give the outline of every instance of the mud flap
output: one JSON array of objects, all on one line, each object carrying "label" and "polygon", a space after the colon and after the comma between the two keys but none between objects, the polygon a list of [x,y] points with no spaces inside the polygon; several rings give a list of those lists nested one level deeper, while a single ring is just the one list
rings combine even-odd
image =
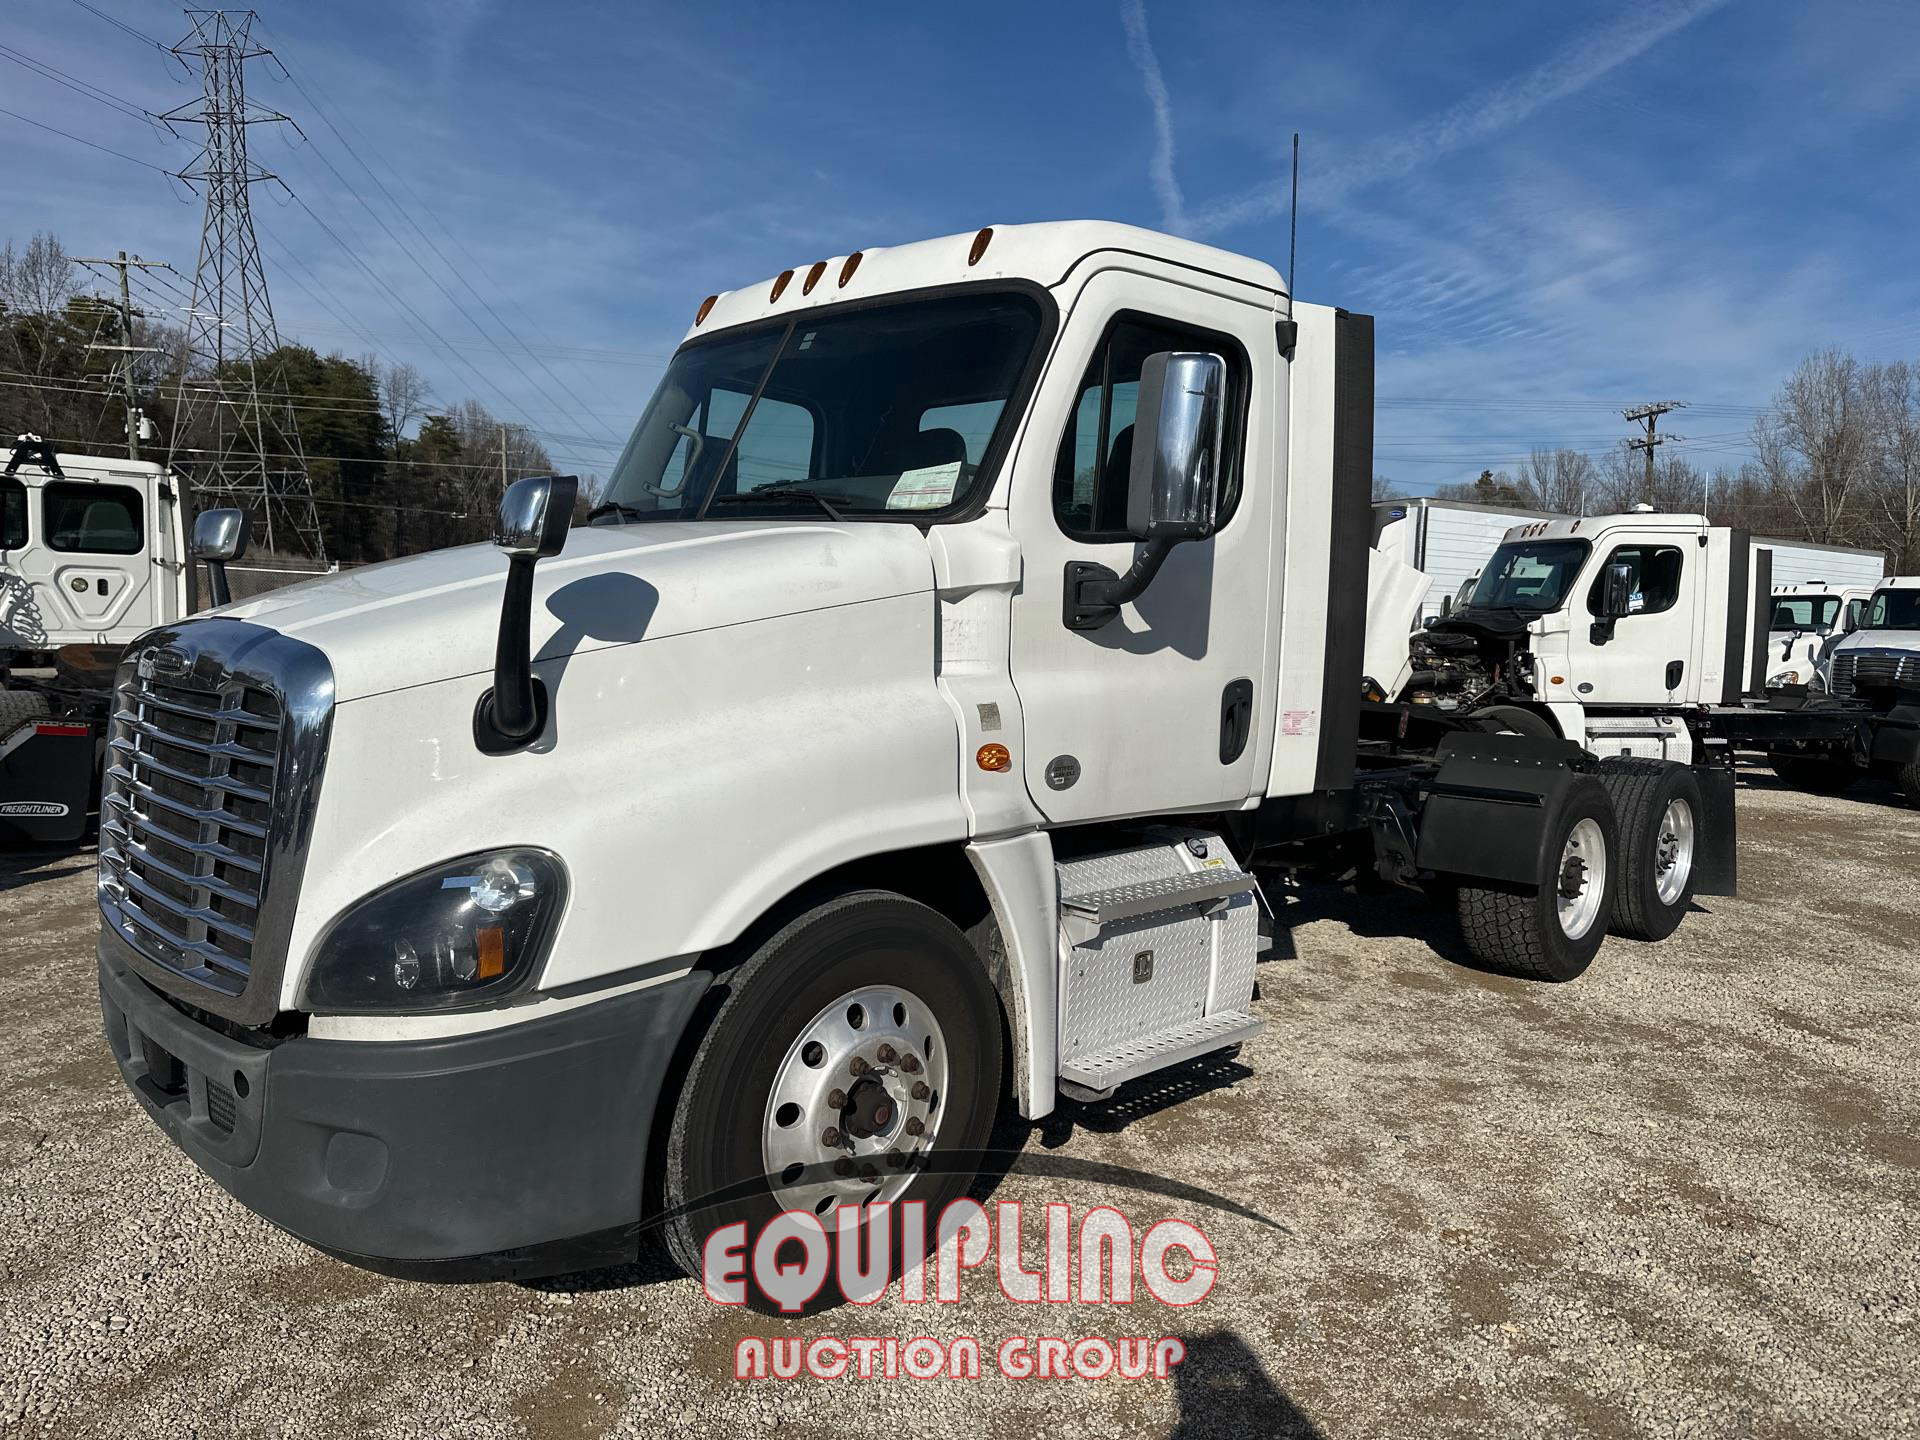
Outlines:
[{"label": "mud flap", "polygon": [[1700,895],[1733,895],[1737,893],[1737,831],[1735,797],[1735,773],[1729,765],[1701,764],[1690,767],[1699,785],[1705,812],[1696,849],[1694,892]]},{"label": "mud flap", "polygon": [[1894,707],[1872,727],[1871,740],[1866,749],[1871,760],[1875,763],[1901,767],[1920,759],[1920,704],[1903,704]]},{"label": "mud flap", "polygon": [[1441,767],[1428,788],[1418,820],[1419,832],[1415,857],[1422,870],[1519,885],[1536,885],[1549,868],[1544,846],[1563,794],[1579,777],[1571,763],[1591,758],[1572,741],[1500,733],[1463,732],[1444,738],[1435,753]]},{"label": "mud flap", "polygon": [[52,844],[74,842],[86,832],[96,766],[95,728],[83,722],[41,718],[0,739],[0,844]]}]

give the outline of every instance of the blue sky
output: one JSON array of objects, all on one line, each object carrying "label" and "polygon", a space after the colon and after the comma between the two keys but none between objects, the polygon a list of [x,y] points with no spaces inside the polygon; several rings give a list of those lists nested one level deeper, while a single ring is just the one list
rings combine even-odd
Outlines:
[{"label": "blue sky", "polygon": [[[323,5],[261,0],[259,36],[288,62],[297,86],[260,62],[251,95],[298,118],[311,142],[255,130],[255,152],[361,257],[359,264],[300,207],[259,189],[254,204],[283,333],[355,356],[373,349],[420,365],[443,403],[471,396],[540,432],[563,467],[600,471],[702,297],[835,253],[1010,222],[1091,215],[1178,230],[1285,265],[1287,141],[1303,133],[1298,295],[1379,317],[1379,470],[1414,492],[1513,462],[1535,443],[1604,451],[1625,429],[1618,407],[1650,398],[1693,402],[1674,424],[1696,464],[1737,466],[1752,416],[1803,354],[1832,343],[1873,359],[1920,356],[1920,7],[1903,1],[1657,0],[1623,4],[1058,3],[998,6],[509,4],[502,0],[333,0]],[[160,174],[0,115],[13,239],[48,227],[77,254],[129,249],[192,270],[199,206]],[[196,92],[158,50],[71,0],[11,0],[0,44],[154,112],[190,102]],[[192,149],[105,105],[10,63],[0,64],[0,106],[153,165],[183,167]],[[137,32],[171,43],[188,30],[180,9],[143,0],[89,0]]]}]

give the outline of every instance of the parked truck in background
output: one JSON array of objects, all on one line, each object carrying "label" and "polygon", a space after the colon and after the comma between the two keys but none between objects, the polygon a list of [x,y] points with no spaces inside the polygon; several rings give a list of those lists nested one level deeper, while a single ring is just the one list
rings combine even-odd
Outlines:
[{"label": "parked truck in background", "polygon": [[1803,584],[1774,584],[1767,639],[1768,689],[1798,686],[1821,692],[1828,688],[1827,660],[1838,641],[1858,626],[1873,592],[1873,586],[1831,585],[1821,580]]},{"label": "parked truck in background", "polygon": [[1429,576],[1429,584],[1417,619],[1422,621],[1447,613],[1512,527],[1531,521],[1560,518],[1555,512],[1518,509],[1425,497],[1412,497],[1373,502],[1374,549]]},{"label": "parked truck in background", "polygon": [[176,621],[189,613],[190,583],[181,484],[159,464],[59,453],[33,436],[21,436],[8,447],[0,475],[0,842],[70,842],[86,831],[104,741],[113,669],[128,641],[157,625]]},{"label": "parked truck in background", "polygon": [[[370,1265],[443,1273],[526,1273],[629,1257],[648,1222],[691,1270],[715,1226],[806,1209],[837,1233],[858,1230],[875,1199],[943,1202],[965,1191],[1003,1095],[1027,1118],[1258,1035],[1253,1006],[1260,884],[1363,871],[1434,894],[1482,963],[1543,980],[1578,976],[1612,931],[1656,939],[1733,880],[1732,769],[1712,744],[1682,762],[1597,758],[1582,746],[1365,698],[1373,321],[1293,299],[1267,264],[1133,227],[1079,222],[1003,227],[804,265],[704,301],[584,527],[568,531],[572,480],[522,480],[504,498],[496,541],[348,573],[155,630],[128,649],[102,805],[99,971],[107,1040],[137,1101],[221,1185],[300,1237]],[[1418,595],[1386,569],[1378,591]]]}]

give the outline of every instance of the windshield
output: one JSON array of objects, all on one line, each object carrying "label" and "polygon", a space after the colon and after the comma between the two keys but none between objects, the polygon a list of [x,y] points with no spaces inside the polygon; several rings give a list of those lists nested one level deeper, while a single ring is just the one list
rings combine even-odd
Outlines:
[{"label": "windshield", "polygon": [[602,523],[710,518],[910,515],[922,519],[963,505],[987,477],[995,436],[1031,358],[1041,326],[1039,302],[1024,294],[992,291],[798,316],[788,323],[686,345],[675,356],[615,468],[595,513]]},{"label": "windshield", "polygon": [[1469,601],[1473,607],[1519,609],[1543,613],[1560,609],[1589,552],[1589,543],[1583,540],[1536,539],[1502,544],[1487,563]]},{"label": "windshield", "polygon": [[1920,630],[1920,588],[1881,590],[1872,597],[1864,629]]},{"label": "windshield", "polygon": [[1777,631],[1812,631],[1825,634],[1831,627],[1839,611],[1839,597],[1830,595],[1803,595],[1799,596],[1775,596],[1770,629]]}]

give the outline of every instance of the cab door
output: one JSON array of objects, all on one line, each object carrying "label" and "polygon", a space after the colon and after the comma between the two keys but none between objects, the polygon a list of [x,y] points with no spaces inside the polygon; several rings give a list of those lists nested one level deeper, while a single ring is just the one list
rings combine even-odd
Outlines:
[{"label": "cab door", "polygon": [[[1698,678],[1692,673],[1699,662],[1699,588],[1704,570],[1704,551],[1685,533],[1615,532],[1601,537],[1585,585],[1568,600],[1573,620],[1569,657],[1575,668],[1575,689],[1583,704],[1654,705],[1685,703]],[[1614,620],[1611,636],[1596,640],[1592,627],[1600,621],[1607,566],[1625,563],[1630,571],[1630,613]]]},{"label": "cab door", "polygon": [[44,604],[58,612],[58,622],[48,628],[105,643],[110,632],[133,633],[156,624],[153,550],[148,532],[153,520],[141,488],[112,482],[51,480],[39,487],[41,559],[46,575]]},{"label": "cab door", "polygon": [[[1266,601],[1274,498],[1270,485],[1279,374],[1271,299],[1248,287],[1242,300],[1204,286],[1109,270],[1090,279],[1073,305],[1063,340],[1040,386],[1011,480],[1008,509],[1022,552],[1022,581],[1013,603],[1010,670],[1025,716],[1021,766],[1034,804],[1054,824],[1213,808],[1241,803],[1254,788],[1256,737],[1272,683]],[[1144,360],[1162,350],[1221,354],[1228,371],[1226,442],[1214,535],[1174,546],[1150,586],[1101,629],[1071,629],[1064,619],[1068,565],[1088,561],[1123,575],[1139,551],[1124,522],[1136,400]]]}]

